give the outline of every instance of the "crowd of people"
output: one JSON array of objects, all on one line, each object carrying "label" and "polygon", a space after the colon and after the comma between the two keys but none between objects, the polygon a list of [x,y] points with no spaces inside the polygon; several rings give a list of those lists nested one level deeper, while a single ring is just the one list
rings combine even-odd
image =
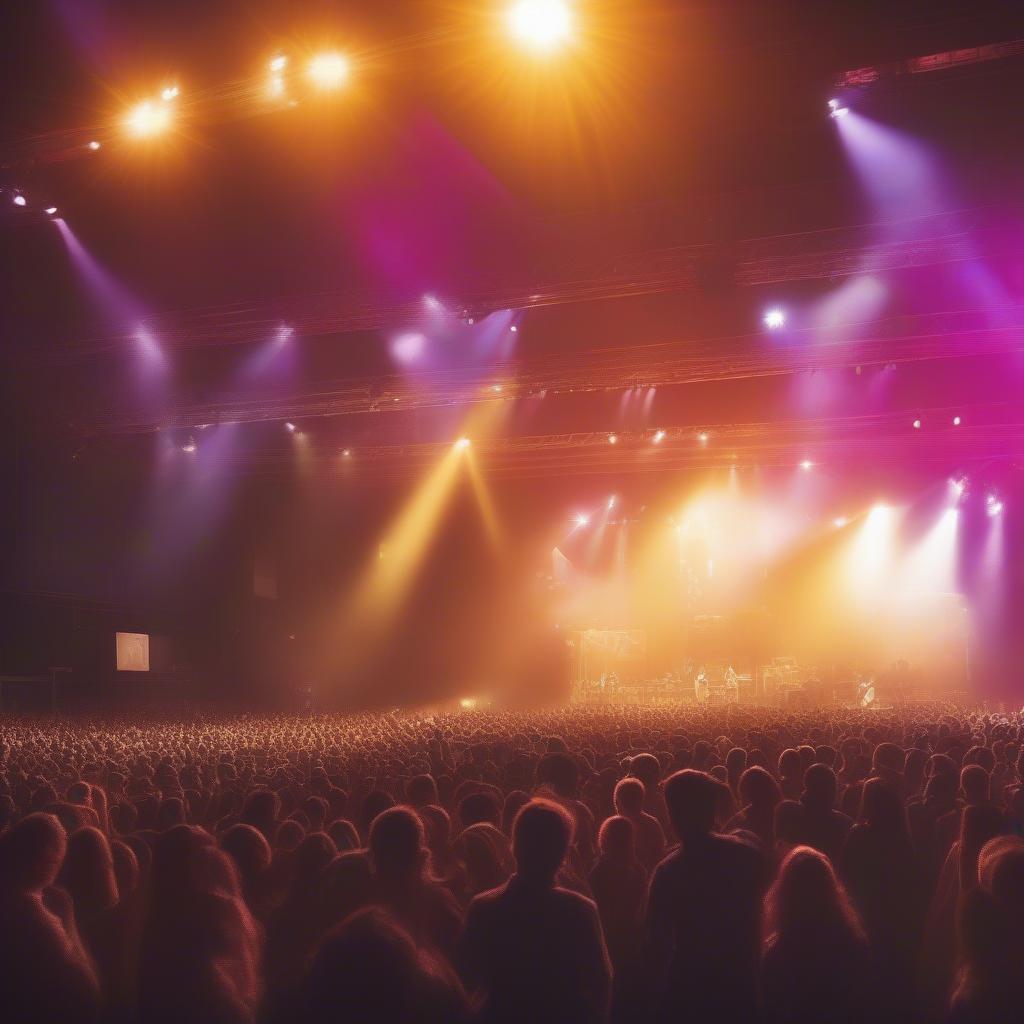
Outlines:
[{"label": "crowd of people", "polygon": [[935,703],[890,710],[620,707],[330,715],[0,717],[0,1018],[9,1021],[224,1024],[349,1021],[628,1022],[1008,1021],[1020,1016],[1024,995],[1024,714]]}]

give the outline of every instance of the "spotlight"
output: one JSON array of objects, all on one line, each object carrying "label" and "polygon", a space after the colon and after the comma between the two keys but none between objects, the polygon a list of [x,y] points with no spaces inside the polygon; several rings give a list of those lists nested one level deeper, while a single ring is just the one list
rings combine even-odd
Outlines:
[{"label": "spotlight", "polygon": [[950,481],[951,486],[957,497],[961,496],[967,491],[968,481],[966,477],[961,476]]},{"label": "spotlight", "polygon": [[509,330],[513,333],[517,333],[518,329],[517,325],[511,325]]},{"label": "spotlight", "polygon": [[269,61],[269,68],[271,72],[276,73],[282,72],[287,66],[288,60],[287,56],[283,55],[277,55]]},{"label": "spotlight", "polygon": [[618,438],[616,434],[613,433],[608,435],[608,443],[613,445],[617,444]]},{"label": "spotlight", "polygon": [[660,444],[664,439],[667,433],[663,430],[659,429],[653,436],[652,441],[655,444]]},{"label": "spotlight", "polygon": [[705,444],[709,441],[709,436],[707,432],[702,432],[698,434],[698,439],[700,443]]},{"label": "spotlight", "polygon": [[181,447],[182,451],[188,454],[194,454],[197,450],[197,445],[194,439],[190,437]]},{"label": "spotlight", "polygon": [[917,430],[921,429],[922,423],[921,419],[917,417],[912,424],[913,428]]},{"label": "spotlight", "polygon": [[161,99],[166,102],[169,102],[175,99],[179,94],[179,89],[177,85],[166,87],[161,91]]},{"label": "spotlight", "polygon": [[269,96],[275,98],[283,96],[285,89],[284,79],[279,75],[272,75],[268,84],[267,89]]},{"label": "spotlight", "polygon": [[464,698],[459,701],[461,709],[470,710],[476,707],[477,701],[473,698]]},{"label": "spotlight", "polygon": [[614,509],[616,502],[616,497],[613,495],[609,497],[607,504],[607,508],[610,510]]},{"label": "spotlight", "polygon": [[800,464],[801,468],[805,471],[810,471],[813,467],[813,462],[808,459],[804,459]]},{"label": "spotlight", "polygon": [[166,106],[157,105],[149,101],[144,101],[132,108],[127,117],[125,123],[129,132],[138,137],[150,137],[165,131],[171,123],[171,110]]},{"label": "spotlight", "polygon": [[828,101],[828,106],[831,111],[833,111],[839,108],[840,104],[839,100],[833,98]]},{"label": "spotlight", "polygon": [[531,49],[540,52],[552,51],[569,38],[572,30],[572,16],[568,5],[562,0],[518,0],[508,11],[508,24],[513,35]]},{"label": "spotlight", "polygon": [[342,450],[341,455],[345,458],[351,458],[352,454],[350,449],[347,448]]},{"label": "spotlight", "polygon": [[101,149],[101,144],[98,140],[93,140],[88,143],[88,149],[95,151]]},{"label": "spotlight", "polygon": [[779,329],[785,325],[786,319],[784,311],[778,308],[774,308],[767,311],[763,318],[764,325],[770,330],[775,330]]},{"label": "spotlight", "polygon": [[290,422],[285,422],[284,426],[287,431],[293,434],[297,429],[295,423],[288,421]]},{"label": "spotlight", "polygon": [[580,513],[575,516],[575,522],[578,527],[584,527],[588,525],[590,520],[588,515]]},{"label": "spotlight", "polygon": [[849,109],[841,105],[839,100],[835,99],[831,99],[828,103],[829,112],[829,116],[834,119],[838,119],[844,117],[849,113]]},{"label": "spotlight", "polygon": [[986,497],[986,509],[987,513],[991,518],[1000,515],[1004,507],[1003,503],[995,494],[991,493]]},{"label": "spotlight", "polygon": [[468,437],[463,436],[456,441],[455,446],[458,450],[465,450],[470,446],[471,442]]},{"label": "spotlight", "polygon": [[318,87],[325,90],[332,90],[338,88],[344,83],[348,76],[350,68],[348,59],[340,53],[331,52],[317,55],[310,62],[308,69],[308,74],[313,83]]},{"label": "spotlight", "polygon": [[57,207],[53,206],[45,208],[46,215],[53,216],[58,212]]},{"label": "spotlight", "polygon": [[841,528],[848,524],[848,519],[843,516],[839,516],[833,520],[833,525],[837,528]]},{"label": "spotlight", "polygon": [[962,421],[961,418],[958,414],[957,416],[954,416],[952,422],[954,426],[960,426]]},{"label": "spotlight", "polygon": [[491,387],[492,392],[496,393],[500,393],[502,390],[502,385],[496,384]]},{"label": "spotlight", "polygon": [[437,311],[442,308],[439,300],[434,295],[428,294],[423,295],[423,302],[431,311]]},{"label": "spotlight", "polygon": [[27,201],[26,197],[18,193],[14,195],[13,200],[14,205],[20,207],[24,207],[27,205]]}]

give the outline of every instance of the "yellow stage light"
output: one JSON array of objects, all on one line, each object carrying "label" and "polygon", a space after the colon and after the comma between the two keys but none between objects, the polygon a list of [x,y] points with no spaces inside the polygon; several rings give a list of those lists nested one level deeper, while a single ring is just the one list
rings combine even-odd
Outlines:
[{"label": "yellow stage light", "polygon": [[470,446],[471,442],[468,437],[461,437],[455,442],[455,447],[460,450],[464,450]]},{"label": "yellow stage light", "polygon": [[551,52],[569,39],[572,33],[572,14],[568,5],[564,0],[517,0],[508,11],[508,23],[513,36],[529,48],[537,52]]},{"label": "yellow stage light", "polygon": [[477,701],[473,698],[464,698],[460,700],[460,705],[462,709],[469,710],[475,708]]},{"label": "yellow stage light", "polygon": [[286,55],[277,55],[270,60],[269,65],[270,71],[276,74],[282,72],[287,67],[288,59]]},{"label": "yellow stage light", "polygon": [[327,52],[315,56],[310,62],[308,68],[308,74],[312,82],[318,87],[325,90],[332,90],[340,87],[347,80],[350,69],[349,61],[344,55],[334,52]]},{"label": "yellow stage light", "polygon": [[143,101],[132,108],[127,117],[125,123],[129,132],[138,137],[151,137],[162,133],[170,126],[172,118],[171,109],[167,104],[157,104],[150,101]]}]

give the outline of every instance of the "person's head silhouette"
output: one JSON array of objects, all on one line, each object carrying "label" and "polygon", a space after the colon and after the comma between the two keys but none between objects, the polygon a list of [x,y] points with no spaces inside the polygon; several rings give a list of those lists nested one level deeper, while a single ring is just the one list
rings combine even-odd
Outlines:
[{"label": "person's head silhouette", "polygon": [[721,787],[714,779],[704,772],[691,769],[684,769],[673,774],[664,784],[664,796],[673,828],[680,839],[712,832]]},{"label": "person's head silhouette", "polygon": [[396,806],[384,811],[373,820],[369,833],[368,848],[377,872],[381,877],[390,878],[408,877],[423,874],[428,858],[422,821],[413,809],[405,806]]},{"label": "person's head silhouette", "polygon": [[572,840],[574,828],[572,818],[564,808],[551,801],[536,799],[526,804],[517,814],[513,827],[513,848],[518,875],[527,880],[541,884],[551,885],[565,858]]}]

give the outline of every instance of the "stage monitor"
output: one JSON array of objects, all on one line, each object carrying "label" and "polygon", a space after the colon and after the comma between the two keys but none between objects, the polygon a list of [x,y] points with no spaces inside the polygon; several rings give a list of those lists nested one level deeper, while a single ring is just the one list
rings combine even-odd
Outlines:
[{"label": "stage monitor", "polygon": [[149,634],[116,632],[116,666],[118,672],[148,672],[150,668],[150,639]]}]

